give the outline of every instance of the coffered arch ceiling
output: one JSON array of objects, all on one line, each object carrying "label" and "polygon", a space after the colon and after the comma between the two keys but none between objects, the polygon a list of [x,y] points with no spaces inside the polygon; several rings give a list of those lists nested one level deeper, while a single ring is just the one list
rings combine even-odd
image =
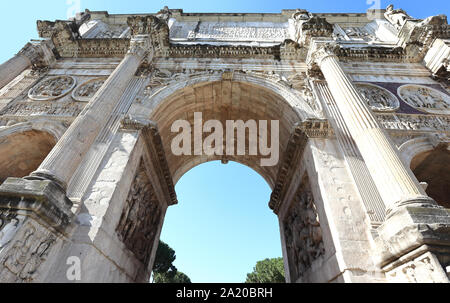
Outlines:
[{"label": "coffered arch ceiling", "polygon": [[[258,172],[273,189],[281,161],[294,125],[304,119],[299,111],[281,96],[268,88],[252,83],[241,81],[230,81],[222,80],[197,83],[177,90],[158,104],[151,114],[149,118],[157,123],[163,144],[170,171],[175,183],[190,169],[205,162],[217,160],[235,161],[248,166]],[[275,166],[261,166],[261,159],[267,159],[271,156],[263,156],[258,148],[258,155],[253,156],[249,155],[249,135],[246,131],[246,155],[222,156],[216,155],[210,156],[204,155],[188,155],[176,156],[171,150],[172,140],[180,133],[173,133],[171,129],[174,122],[178,120],[187,120],[193,129],[194,123],[194,116],[195,112],[202,113],[203,122],[210,120],[219,120],[223,126],[224,132],[224,147],[226,135],[226,121],[231,120],[235,121],[240,120],[244,121],[255,120],[258,126],[260,121],[267,121],[268,127],[267,143],[270,147],[272,137],[275,133],[271,126],[271,121],[279,121],[279,160]],[[191,135],[191,146],[194,147],[194,135]],[[212,133],[202,133],[204,139]],[[261,140],[261,134],[258,130],[258,135]]]},{"label": "coffered arch ceiling", "polygon": [[31,129],[25,131],[12,133],[6,136],[0,138],[0,183],[4,182],[9,177],[25,177],[38,168],[41,163],[52,149],[56,143],[54,136],[47,132]]},{"label": "coffered arch ceiling", "polygon": [[444,147],[439,147],[432,150],[423,152],[416,155],[411,162],[411,168],[419,181],[427,183],[426,193],[436,201],[440,205],[446,208],[450,208],[450,150],[443,146]]}]

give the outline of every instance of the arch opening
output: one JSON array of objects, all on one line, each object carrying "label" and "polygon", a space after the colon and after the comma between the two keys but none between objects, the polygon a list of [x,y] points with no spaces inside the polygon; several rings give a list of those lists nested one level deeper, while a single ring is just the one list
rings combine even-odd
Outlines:
[{"label": "arch opening", "polygon": [[424,182],[423,184],[426,188],[426,193],[436,201],[440,205],[446,208],[450,208],[450,151],[445,147],[439,147],[432,150],[420,153],[413,158],[411,162],[411,168],[419,182]]},{"label": "arch opening", "polygon": [[[314,113],[304,109],[310,106],[301,98],[268,84],[264,80],[240,79],[227,80],[221,79],[206,79],[202,82],[197,82],[192,79],[182,83],[178,83],[159,90],[144,102],[147,106],[136,106],[133,113],[147,118],[156,123],[169,170],[175,184],[180,206],[184,203],[183,193],[179,191],[180,184],[184,184],[182,178],[203,165],[211,165],[220,161],[225,164],[235,162],[247,167],[264,179],[269,186],[267,196],[260,199],[261,206],[275,222],[278,243],[281,243],[282,252],[273,257],[283,257],[285,269],[291,266],[296,259],[289,258],[286,247],[292,239],[285,237],[286,231],[279,229],[285,224],[280,217],[274,215],[267,203],[270,201],[272,192],[282,182],[290,183],[291,179],[283,181],[283,176],[289,168],[289,160],[296,152],[302,152],[294,147],[299,123],[309,118],[317,118]],[[251,127],[244,126],[245,153],[226,154],[230,142],[236,152],[239,144],[238,131],[232,129],[234,139],[229,141],[227,122],[246,122],[254,121],[258,132],[257,136],[252,136],[250,132]],[[211,121],[217,121],[223,128],[222,138],[218,141],[222,143],[222,153],[210,155],[205,153],[204,144],[213,131],[204,127]],[[270,166],[262,165],[262,160],[269,158],[261,150],[260,142],[265,135],[266,147],[276,144],[278,153],[277,162]],[[173,149],[173,143],[187,127],[188,140],[182,140],[183,144],[188,141],[190,154],[177,154]],[[303,274],[307,275],[306,270],[312,266],[313,261],[321,258],[322,253],[308,251],[310,262],[300,269]],[[299,224],[297,219],[294,225],[300,224],[300,228],[305,229],[304,233],[313,234],[315,230],[308,225],[319,223],[310,221]],[[286,281],[296,281],[300,279],[300,273],[293,274],[285,270]],[[293,247],[294,250],[305,250],[307,243],[297,241]],[[209,186],[200,187],[196,184],[190,187],[198,194]],[[306,203],[305,207],[310,208],[313,203],[302,196],[300,200]],[[260,131],[261,120],[268,126],[265,133]],[[164,219],[163,230],[165,226],[171,225],[170,220]],[[184,212],[180,222],[185,222],[188,218]],[[258,147],[257,152],[249,152],[253,145]],[[200,146],[201,152],[196,154],[195,146]],[[278,123],[278,129],[272,126],[273,121]],[[161,239],[170,243],[163,233]],[[220,173],[214,172],[213,177],[220,177]],[[171,206],[168,210],[169,215],[173,208],[178,206]],[[179,121],[188,126],[180,127]],[[261,256],[262,261],[269,256]],[[201,134],[196,136],[198,129]],[[252,272],[253,267],[246,272]],[[315,238],[322,238],[316,234]],[[241,188],[240,184],[235,188]]]},{"label": "arch opening", "polygon": [[175,250],[177,257],[175,266],[190,277],[193,282],[230,282],[234,283],[245,282],[248,273],[252,272],[256,262],[269,258],[277,258],[282,257],[282,248],[278,220],[267,205],[271,193],[271,189],[259,173],[248,167],[233,161],[225,165],[218,161],[211,161],[194,167],[184,174],[177,184],[176,189],[180,200],[178,205],[170,207],[167,212],[161,234],[161,240],[167,243]]},{"label": "arch opening", "polygon": [[37,169],[56,144],[55,138],[47,132],[32,129],[25,131],[11,134],[0,139],[0,183],[2,183],[9,177],[15,177],[19,178],[27,176],[32,172]]}]

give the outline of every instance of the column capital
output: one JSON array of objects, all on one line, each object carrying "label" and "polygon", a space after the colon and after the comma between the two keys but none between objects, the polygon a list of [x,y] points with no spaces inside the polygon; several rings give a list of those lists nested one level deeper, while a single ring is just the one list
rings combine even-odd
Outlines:
[{"label": "column capital", "polygon": [[130,29],[132,35],[144,35],[149,34],[156,33],[164,29],[168,29],[167,19],[161,18],[154,16],[131,16],[127,18],[127,23]]},{"label": "column capital", "polygon": [[340,47],[339,45],[333,42],[329,42],[331,43],[320,43],[322,44],[314,43],[314,44],[311,48],[307,56],[306,62],[308,65],[309,69],[313,69],[317,66],[319,66],[320,67],[323,60],[329,57],[333,57],[337,60],[339,60],[337,54]]},{"label": "column capital", "polygon": [[299,44],[303,46],[309,46],[312,41],[314,37],[331,37],[333,30],[333,25],[327,22],[326,18],[318,16],[312,14],[306,10],[301,10],[297,9],[296,11],[289,20],[290,27],[289,30],[291,35],[291,39]]},{"label": "column capital", "polygon": [[121,120],[121,129],[126,130],[143,130],[144,128],[148,128],[153,130],[157,130],[157,124],[154,122],[145,118],[136,117],[128,115]]},{"label": "column capital", "polygon": [[127,54],[138,56],[138,57],[143,58],[147,56],[152,56],[153,54],[153,47],[149,35],[136,35],[131,38],[130,42],[130,46],[128,51]]},{"label": "column capital", "polygon": [[143,47],[151,58],[156,53],[160,53],[164,49],[169,47],[169,27],[166,19],[162,19],[155,16],[132,16],[127,18],[127,22],[132,36],[131,40],[129,53],[141,53],[139,47]]},{"label": "column capital", "polygon": [[40,68],[46,67],[50,65],[53,61],[55,59],[52,51],[53,47],[53,43],[49,40],[44,40],[37,42],[29,42],[19,51],[17,55],[27,57],[25,58],[29,59],[33,67]]}]

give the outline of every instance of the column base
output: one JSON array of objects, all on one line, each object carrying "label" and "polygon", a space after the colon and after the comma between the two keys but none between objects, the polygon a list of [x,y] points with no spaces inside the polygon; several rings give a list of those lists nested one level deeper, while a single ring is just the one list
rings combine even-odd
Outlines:
[{"label": "column base", "polygon": [[418,196],[413,199],[409,199],[400,201],[395,203],[392,207],[387,208],[386,213],[386,219],[388,219],[393,216],[399,211],[400,211],[405,207],[411,207],[430,208],[434,208],[436,209],[443,208],[437,204],[433,199],[428,196]]},{"label": "column base", "polygon": [[35,171],[29,176],[23,178],[23,179],[30,180],[38,180],[42,181],[49,180],[51,181],[61,188],[62,191],[65,191],[67,188],[67,184],[64,182],[60,180],[51,173],[46,171]]},{"label": "column base", "polygon": [[0,213],[14,214],[20,216],[29,217],[42,224],[50,227],[61,233],[65,234],[67,228],[72,221],[73,215],[71,208],[73,204],[66,196],[65,191],[57,184],[49,180],[30,180],[18,178],[8,178],[0,187]]},{"label": "column base", "polygon": [[378,229],[379,236],[376,240],[379,252],[377,262],[382,269],[386,272],[395,273],[397,269],[414,260],[427,256],[426,264],[429,271],[434,273],[439,272],[439,276],[446,276],[446,269],[449,265],[450,259],[450,209],[445,209],[441,207],[436,207],[426,204],[425,207],[415,206],[405,206],[397,208]]}]

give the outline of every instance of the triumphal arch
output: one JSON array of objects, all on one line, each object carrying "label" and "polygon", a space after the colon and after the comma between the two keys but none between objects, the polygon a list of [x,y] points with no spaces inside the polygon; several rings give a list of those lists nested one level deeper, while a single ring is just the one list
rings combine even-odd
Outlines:
[{"label": "triumphal arch", "polygon": [[[86,11],[69,20],[37,21],[37,28],[41,39],[31,41],[15,56],[0,66],[0,282],[148,282],[167,208],[178,203],[174,185],[189,169],[208,161],[235,161],[251,167],[263,177],[273,190],[269,205],[278,218],[288,282],[450,282],[450,101],[449,88],[450,28],[444,14],[419,20],[391,5],[384,10],[370,10],[366,13],[313,13],[299,9],[270,14],[185,13],[181,10],[164,8],[156,13],[125,15]],[[236,124],[244,127],[244,140],[213,140],[212,151],[202,147],[213,127],[228,121],[256,121],[263,132],[251,137],[252,123]],[[191,125],[188,139],[181,142],[194,152],[174,152],[180,128]],[[267,148],[254,148],[263,137],[280,153],[268,164]]]}]

